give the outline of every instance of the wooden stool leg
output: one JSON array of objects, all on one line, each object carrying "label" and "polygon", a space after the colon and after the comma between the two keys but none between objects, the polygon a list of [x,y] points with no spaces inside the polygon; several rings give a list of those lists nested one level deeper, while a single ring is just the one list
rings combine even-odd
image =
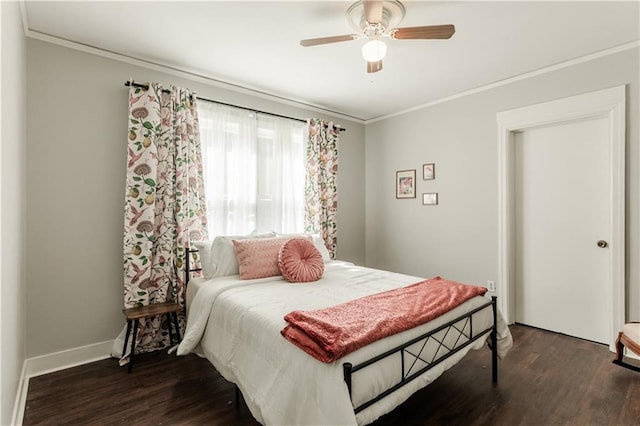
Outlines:
[{"label": "wooden stool leg", "polygon": [[178,316],[176,312],[173,312],[172,314],[174,322],[175,330],[176,328],[177,343],[180,343],[181,339],[180,331],[179,326]]},{"label": "wooden stool leg", "polygon": [[128,373],[131,373],[132,369],[135,351],[135,347],[136,343],[139,321],[138,319],[135,319],[133,323],[133,337],[131,347],[131,353],[129,362]]},{"label": "wooden stool leg", "polygon": [[130,335],[132,323],[132,320],[127,320],[127,326],[122,353],[122,357],[126,356],[126,352],[128,344],[128,340]]}]

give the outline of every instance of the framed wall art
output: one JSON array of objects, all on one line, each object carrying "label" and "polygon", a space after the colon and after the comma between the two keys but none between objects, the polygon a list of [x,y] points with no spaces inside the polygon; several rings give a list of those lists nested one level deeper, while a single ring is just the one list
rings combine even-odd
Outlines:
[{"label": "framed wall art", "polygon": [[428,163],[423,165],[423,180],[431,180],[435,179],[435,163]]},{"label": "framed wall art", "polygon": [[425,205],[437,205],[438,203],[438,193],[423,193],[422,196],[422,204]]},{"label": "framed wall art", "polygon": [[400,199],[405,198],[416,198],[416,169],[412,170],[405,170],[396,172],[396,198]]}]

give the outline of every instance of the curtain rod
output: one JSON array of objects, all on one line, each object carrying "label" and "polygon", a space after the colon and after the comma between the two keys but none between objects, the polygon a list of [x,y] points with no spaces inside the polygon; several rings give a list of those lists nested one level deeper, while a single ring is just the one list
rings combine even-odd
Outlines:
[{"label": "curtain rod", "polygon": [[[222,105],[241,109],[253,112],[281,118],[289,119],[306,123],[307,120],[298,118],[281,115],[269,112],[263,111],[241,106],[231,104],[218,101],[212,100],[198,96],[197,99],[202,101],[214,103]],[[127,81],[123,84],[128,87],[130,86],[145,89],[143,90],[148,90],[149,86],[145,84],[137,83],[133,81]],[[341,132],[346,131],[346,129],[335,125],[333,126]],[[161,90],[165,93],[169,93],[168,89]]]}]

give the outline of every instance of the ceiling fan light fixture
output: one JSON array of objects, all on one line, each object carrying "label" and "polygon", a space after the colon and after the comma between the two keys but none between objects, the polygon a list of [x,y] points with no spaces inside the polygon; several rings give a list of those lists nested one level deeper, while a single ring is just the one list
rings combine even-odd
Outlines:
[{"label": "ceiling fan light fixture", "polygon": [[349,25],[356,31],[352,34],[306,39],[300,41],[301,46],[306,47],[362,39],[367,40],[362,47],[362,55],[367,63],[367,73],[375,73],[382,70],[382,60],[385,56],[388,47],[379,38],[387,37],[393,40],[414,40],[449,39],[455,32],[455,26],[451,24],[420,26],[397,28],[405,14],[405,8],[399,0],[357,0],[347,10],[346,15]]},{"label": "ceiling fan light fixture", "polygon": [[383,59],[386,53],[387,48],[386,44],[376,38],[365,43],[362,48],[362,55],[364,59],[368,62],[375,62],[379,61]]}]

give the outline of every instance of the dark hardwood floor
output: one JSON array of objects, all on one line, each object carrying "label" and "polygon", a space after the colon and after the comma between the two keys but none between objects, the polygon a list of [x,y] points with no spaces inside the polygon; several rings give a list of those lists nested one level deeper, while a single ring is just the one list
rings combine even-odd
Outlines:
[{"label": "dark hardwood floor", "polygon": [[[640,425],[640,374],[610,363],[615,356],[602,345],[516,324],[511,329],[514,339],[514,347],[507,357],[499,363],[499,383],[494,387],[491,382],[490,353],[487,348],[473,352],[429,386],[414,395],[394,411],[376,421],[375,425]],[[138,356],[131,375],[114,360],[108,359],[30,379],[23,424],[121,425],[257,425],[242,401],[236,409],[234,402],[234,387],[223,379],[207,361],[196,356],[176,357],[161,351]]]}]

